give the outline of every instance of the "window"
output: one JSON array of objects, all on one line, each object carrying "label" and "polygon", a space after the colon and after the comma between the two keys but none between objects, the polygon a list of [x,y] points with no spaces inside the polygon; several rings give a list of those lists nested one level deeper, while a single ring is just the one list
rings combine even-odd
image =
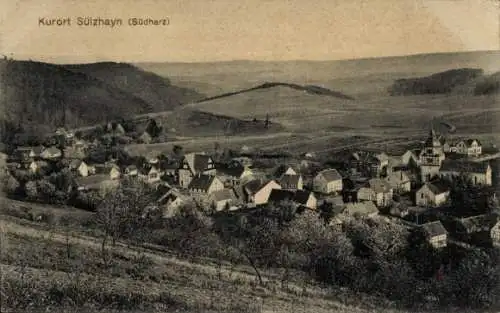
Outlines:
[{"label": "window", "polygon": [[422,199],[424,198],[424,194],[422,192],[420,195],[421,200]]}]

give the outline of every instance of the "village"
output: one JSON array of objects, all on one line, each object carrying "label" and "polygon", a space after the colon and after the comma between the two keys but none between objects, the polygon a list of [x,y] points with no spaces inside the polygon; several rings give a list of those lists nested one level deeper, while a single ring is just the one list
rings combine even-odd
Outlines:
[{"label": "village", "polygon": [[[179,147],[152,158],[142,157],[128,158],[126,162],[117,152],[122,140],[128,134],[124,126],[117,122],[105,124],[100,134],[81,135],[61,128],[56,131],[44,145],[16,147],[8,158],[7,167],[11,177],[31,177],[35,180],[58,171],[67,171],[75,179],[71,191],[85,196],[94,193],[105,194],[118,186],[124,179],[142,181],[159,192],[155,206],[162,211],[164,219],[175,216],[183,206],[194,205],[210,214],[223,214],[227,212],[246,212],[271,205],[280,206],[284,201],[304,210],[319,214],[328,209],[329,226],[342,231],[344,222],[360,216],[375,219],[380,218],[421,232],[432,246],[439,249],[452,242],[464,246],[500,246],[500,225],[495,210],[499,205],[488,205],[497,201],[494,186],[496,176],[489,162],[497,158],[498,153],[485,152],[480,141],[476,139],[449,141],[432,128],[418,149],[410,149],[397,156],[383,151],[347,150],[334,156],[335,162],[324,163],[317,160],[314,153],[306,153],[294,161],[278,159],[265,163],[254,154],[245,151],[226,153],[204,151],[185,153]],[[454,208],[451,200],[453,181],[466,179],[467,185],[482,191],[480,199],[474,199],[477,210],[464,213]],[[156,122],[151,119],[136,137],[139,142],[150,143],[158,134]],[[97,158],[95,150],[105,151]]]}]

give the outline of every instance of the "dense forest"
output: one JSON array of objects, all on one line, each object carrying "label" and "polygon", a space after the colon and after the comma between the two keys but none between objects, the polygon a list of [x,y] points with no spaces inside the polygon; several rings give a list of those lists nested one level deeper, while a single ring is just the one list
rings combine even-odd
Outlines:
[{"label": "dense forest", "polygon": [[389,93],[394,96],[401,95],[437,94],[444,94],[452,92],[456,87],[464,85],[482,76],[483,74],[483,69],[462,68],[460,69],[454,69],[422,77],[402,79],[397,79],[389,89]]},{"label": "dense forest", "polygon": [[4,142],[9,141],[14,134],[38,134],[53,131],[58,127],[64,126],[71,128],[102,123],[111,120],[126,118],[137,114],[167,110],[171,109],[183,103],[203,97],[194,91],[172,86],[168,80],[126,64],[106,63],[72,66],[66,66],[30,61],[0,60],[0,141]]}]

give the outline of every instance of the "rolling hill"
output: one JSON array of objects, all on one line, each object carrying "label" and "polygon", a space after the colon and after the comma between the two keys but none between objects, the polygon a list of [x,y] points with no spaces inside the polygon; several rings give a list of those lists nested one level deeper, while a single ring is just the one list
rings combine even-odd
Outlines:
[{"label": "rolling hill", "polygon": [[0,103],[1,139],[5,141],[6,134],[20,127],[26,132],[28,128],[33,133],[41,133],[51,131],[64,124],[70,128],[101,123],[111,119],[129,118],[134,115],[171,109],[188,100],[199,99],[201,95],[189,89],[175,87],[165,79],[125,64],[107,63],[68,66],[29,61],[0,60]]},{"label": "rolling hill", "polygon": [[202,137],[207,136],[258,135],[263,135],[280,131],[284,129],[278,122],[271,121],[267,128],[265,125],[265,118],[261,119],[243,119],[220,114],[215,114],[198,110],[190,106],[183,106],[167,114],[154,118],[166,129],[171,132],[181,136],[189,136]]},{"label": "rolling hill", "polygon": [[482,76],[484,72],[482,69],[460,68],[437,73],[428,76],[412,78],[399,79],[395,81],[388,91],[392,96],[407,95],[432,94],[442,94],[451,93],[456,87],[464,85]]},{"label": "rolling hill", "polygon": [[267,81],[280,81],[306,85],[310,84],[324,86],[335,90],[339,90],[358,99],[362,96],[367,98],[387,95],[387,88],[397,79],[408,77],[420,77],[455,68],[482,68],[488,73],[499,71],[500,51],[478,51],[476,52],[446,53],[424,54],[409,56],[330,61],[252,61],[244,60],[221,62],[193,63],[137,63],[136,66],[159,75],[169,77],[175,85],[188,87],[210,96],[252,87]]},{"label": "rolling hill", "polygon": [[65,68],[75,72],[79,72],[107,83],[109,85],[126,91],[136,97],[142,99],[152,106],[154,111],[162,111],[171,110],[180,105],[190,101],[199,100],[205,96],[191,89],[178,87],[171,84],[168,78],[159,76],[150,72],[146,72],[128,63],[100,62],[101,63],[64,65]]}]

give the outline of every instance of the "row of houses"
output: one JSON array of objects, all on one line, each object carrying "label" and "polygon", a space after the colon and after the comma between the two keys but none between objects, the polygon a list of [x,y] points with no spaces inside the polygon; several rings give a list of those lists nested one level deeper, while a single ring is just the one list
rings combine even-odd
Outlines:
[{"label": "row of houses", "polygon": [[497,215],[490,214],[484,214],[465,218],[451,218],[444,222],[440,220],[430,222],[423,224],[416,228],[424,235],[431,246],[437,249],[444,248],[451,242],[458,245],[466,247],[478,246],[487,247],[500,247],[500,222]]}]

